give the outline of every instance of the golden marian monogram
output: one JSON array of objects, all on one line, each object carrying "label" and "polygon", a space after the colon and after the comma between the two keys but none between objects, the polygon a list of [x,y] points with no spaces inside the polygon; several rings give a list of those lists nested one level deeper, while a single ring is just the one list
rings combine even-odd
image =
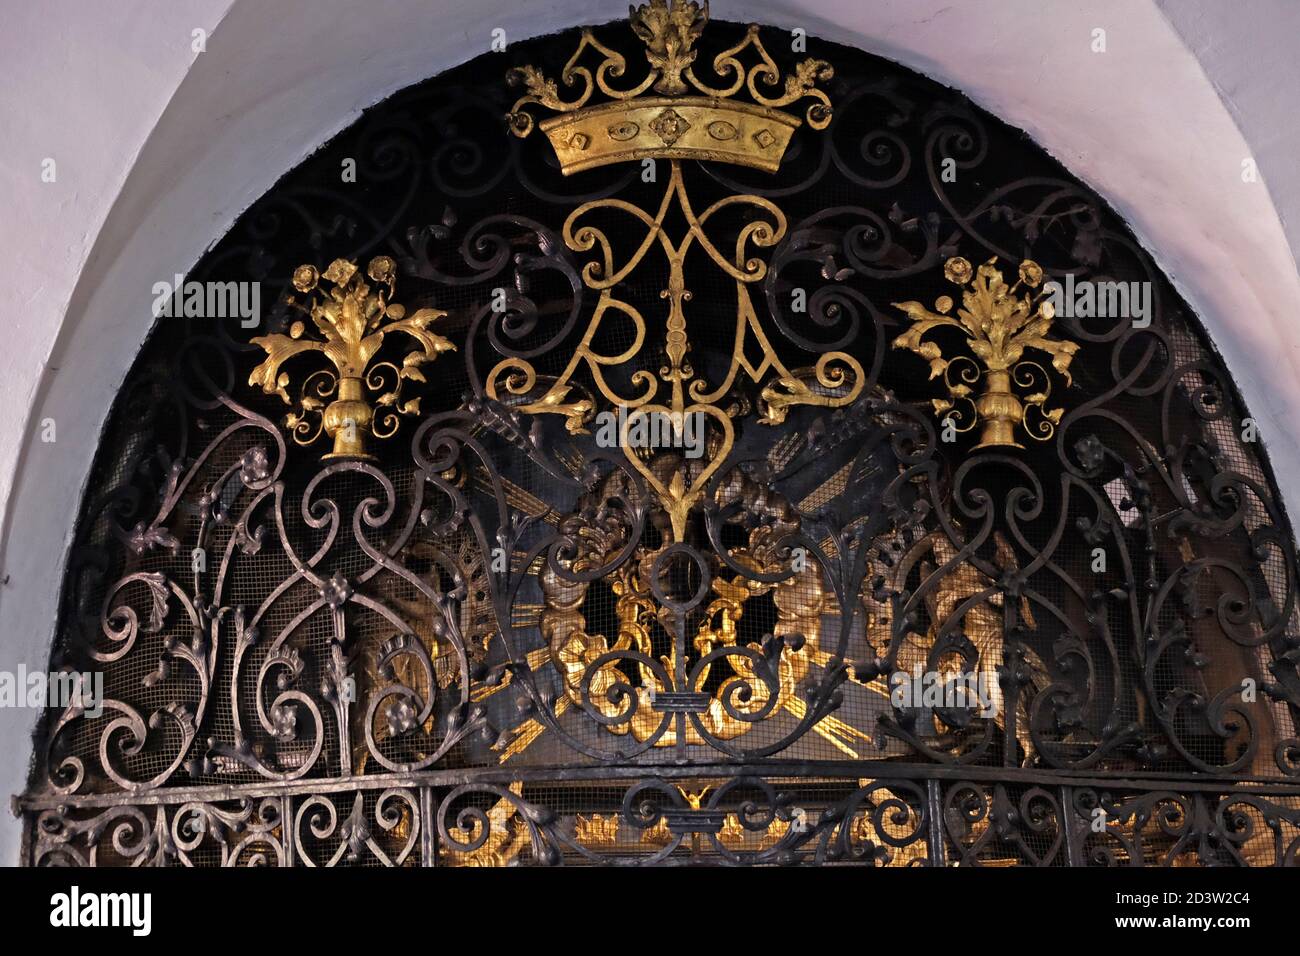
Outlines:
[{"label": "golden marian monogram", "polygon": [[[645,44],[649,71],[641,81],[625,89],[609,85],[626,72],[626,60],[586,31],[560,76],[566,87],[575,88],[574,99],[562,99],[557,82],[530,66],[511,71],[510,79],[526,88],[508,118],[513,133],[527,137],[536,124],[524,107],[536,104],[561,114],[540,122],[566,175],[604,164],[666,158],[670,165],[667,187],[654,215],[618,199],[597,199],[575,208],[564,223],[563,239],[572,251],[598,253],[583,269],[583,282],[600,295],[583,337],[563,373],[543,385],[530,362],[507,357],[489,374],[488,394],[496,399],[500,389],[524,400],[522,412],[563,415],[570,433],[585,433],[597,409],[574,386],[573,377],[584,365],[604,399],[629,410],[620,439],[629,460],[661,500],[678,541],[684,538],[687,515],[699,501],[708,482],[734,445],[736,405],[722,405],[741,372],[760,385],[760,423],[779,424],[793,405],[844,406],[858,398],[866,378],[858,361],[844,352],[825,352],[812,368],[791,371],[777,357],[758,318],[748,289],[766,276],[767,264],[748,247],[771,248],[786,235],[786,217],[772,202],[754,195],[729,195],[697,213],[687,195],[681,159],[730,162],[774,172],[801,119],[779,109],[804,98],[813,100],[805,115],[810,127],[824,130],[831,118],[830,100],[814,83],[831,78],[831,67],[822,60],[806,59],[784,81],[752,25],[739,43],[714,57],[713,68],[722,85],[710,85],[696,76],[694,44],[708,20],[708,3],[653,1],[631,10],[631,28]],[[730,369],[716,387],[696,375],[690,364],[685,304],[693,297],[684,280],[684,261],[694,246],[736,284],[736,309]],[[647,330],[644,318],[631,303],[617,299],[614,290],[640,266],[657,243],[668,264],[665,364],[656,376],[641,370],[631,378],[637,394],[619,395],[604,379],[603,368],[626,364],[641,352]],[[678,472],[666,483],[628,446],[627,433],[638,417],[657,414],[680,422],[685,415],[701,415],[717,429],[710,463],[689,481]],[[581,221],[595,209],[632,216],[644,231],[629,260],[620,263],[605,232]],[[716,213],[746,205],[761,215],[741,228],[730,256],[708,237],[706,227]],[[610,312],[619,314],[633,326],[632,343],[620,354],[599,354],[591,344]],[[675,206],[688,226],[683,236],[671,238],[664,222]],[[578,62],[589,48],[604,55],[594,73]],[[746,357],[746,342],[752,339],[763,358],[756,365]],[[738,57],[751,48],[759,61],[747,70]],[[609,100],[592,106],[597,90]],[[733,99],[744,90],[754,102]]]}]

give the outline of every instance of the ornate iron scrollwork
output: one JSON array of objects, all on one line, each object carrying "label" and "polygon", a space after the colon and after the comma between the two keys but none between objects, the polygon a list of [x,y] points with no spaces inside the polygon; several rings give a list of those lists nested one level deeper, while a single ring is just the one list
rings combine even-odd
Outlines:
[{"label": "ornate iron scrollwork", "polygon": [[[497,55],[397,95],[311,159],[247,213],[190,278],[261,281],[280,295],[254,338],[191,317],[161,324],[119,396],[78,526],[52,666],[105,674],[102,710],[76,703],[47,716],[24,809],[34,864],[493,865],[571,862],[922,865],[1296,864],[1300,821],[1300,644],[1294,540],[1243,407],[1193,316],[1109,208],[1021,137],[935,84],[856,51],[810,40],[818,55],[792,63],[754,28],[708,22],[708,6],[652,0],[633,11],[632,30],[602,29],[510,48],[522,94],[507,92]],[[1041,291],[1065,277],[1150,284],[1150,322],[1052,312]],[[334,370],[295,381],[298,353],[322,351]],[[337,186],[338,156],[358,158],[356,189]],[[657,440],[632,440],[654,415],[673,423]],[[304,401],[280,424],[291,386]],[[1010,285],[998,263],[1022,263]],[[1026,348],[1052,359],[1028,368]]]}]

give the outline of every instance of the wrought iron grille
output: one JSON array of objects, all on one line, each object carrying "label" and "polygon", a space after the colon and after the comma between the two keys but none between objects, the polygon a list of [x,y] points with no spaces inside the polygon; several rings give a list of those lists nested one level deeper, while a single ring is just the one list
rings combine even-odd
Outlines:
[{"label": "wrought iron grille", "polygon": [[[809,863],[885,865],[1295,865],[1300,854],[1300,644],[1293,537],[1247,413],[1195,317],[1111,210],[1031,143],[954,93],[884,60],[818,39],[794,54],[785,34],[706,21],[695,5],[655,1],[623,23],[516,44],[390,98],[286,177],[193,270],[193,282],[258,281],[269,307],[259,330],[200,316],[161,319],[114,404],[79,518],[51,668],[104,673],[102,714],[77,705],[48,714],[23,808],[30,864],[489,865],[555,863]],[[1152,294],[1149,323],[1042,309],[1043,281],[1142,283]],[[636,444],[630,431],[654,409],[700,420],[699,457],[672,439]],[[327,341],[339,346],[320,373],[304,362]]]}]

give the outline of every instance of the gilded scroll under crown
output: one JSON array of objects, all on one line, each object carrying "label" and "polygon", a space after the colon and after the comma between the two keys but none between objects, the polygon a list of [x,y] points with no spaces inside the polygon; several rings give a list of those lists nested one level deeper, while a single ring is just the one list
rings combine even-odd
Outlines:
[{"label": "gilded scroll under crown", "polygon": [[[743,40],[714,57],[713,70],[719,85],[710,85],[695,75],[696,42],[708,21],[708,4],[681,0],[652,0],[629,11],[632,30],[645,43],[649,72],[639,83],[627,88],[611,87],[609,79],[623,76],[627,65],[624,56],[599,42],[590,30],[584,30],[578,47],[559,75],[565,87],[582,86],[575,99],[563,100],[557,83],[532,65],[516,68],[507,75],[512,84],[523,84],[527,92],[516,101],[508,118],[512,131],[521,138],[531,133],[536,120],[524,107],[534,103],[561,114],[540,123],[555,150],[564,175],[603,165],[651,157],[731,162],[772,172],[777,168],[793,134],[803,121],[781,108],[805,98],[812,100],[804,115],[812,128],[825,129],[832,115],[829,97],[815,85],[832,77],[831,65],[818,59],[803,59],[785,79],[761,42],[757,26],[751,25]],[[578,63],[590,46],[604,56],[594,72]],[[746,68],[738,56],[751,46],[760,61]],[[590,104],[597,90],[609,99],[606,103]],[[752,102],[734,99],[744,89]],[[650,89],[659,96],[643,96]]]}]

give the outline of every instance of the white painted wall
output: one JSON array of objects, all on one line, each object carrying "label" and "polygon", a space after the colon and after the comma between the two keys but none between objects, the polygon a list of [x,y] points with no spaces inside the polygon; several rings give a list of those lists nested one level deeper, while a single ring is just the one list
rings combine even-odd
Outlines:
[{"label": "white painted wall", "polygon": [[[0,362],[0,668],[45,665],[66,549],[100,428],[113,396],[148,330],[152,282],[187,270],[273,182],[372,103],[486,50],[494,26],[516,39],[624,15],[626,4],[570,0],[422,0],[120,0],[112,5],[73,0],[0,0],[0,260],[6,267],[4,346]],[[990,111],[1023,129],[1117,207],[1205,322],[1260,424],[1285,494],[1300,501],[1300,325],[1290,317],[1300,296],[1293,244],[1300,233],[1300,177],[1294,109],[1300,66],[1292,55],[1298,9],[1286,0],[1094,0],[1086,6],[1065,0],[714,0],[715,16],[794,27],[886,56],[962,90]],[[0,710],[0,794],[24,788],[35,712]],[[19,828],[0,818],[0,861],[15,861]],[[1239,164],[1254,151],[1264,182],[1242,184]],[[1091,30],[1107,29],[1108,52],[1090,52]],[[58,424],[55,444],[38,441],[46,417]],[[206,53],[190,49],[195,28],[209,30]],[[56,183],[39,178],[46,156],[57,161]]]}]

